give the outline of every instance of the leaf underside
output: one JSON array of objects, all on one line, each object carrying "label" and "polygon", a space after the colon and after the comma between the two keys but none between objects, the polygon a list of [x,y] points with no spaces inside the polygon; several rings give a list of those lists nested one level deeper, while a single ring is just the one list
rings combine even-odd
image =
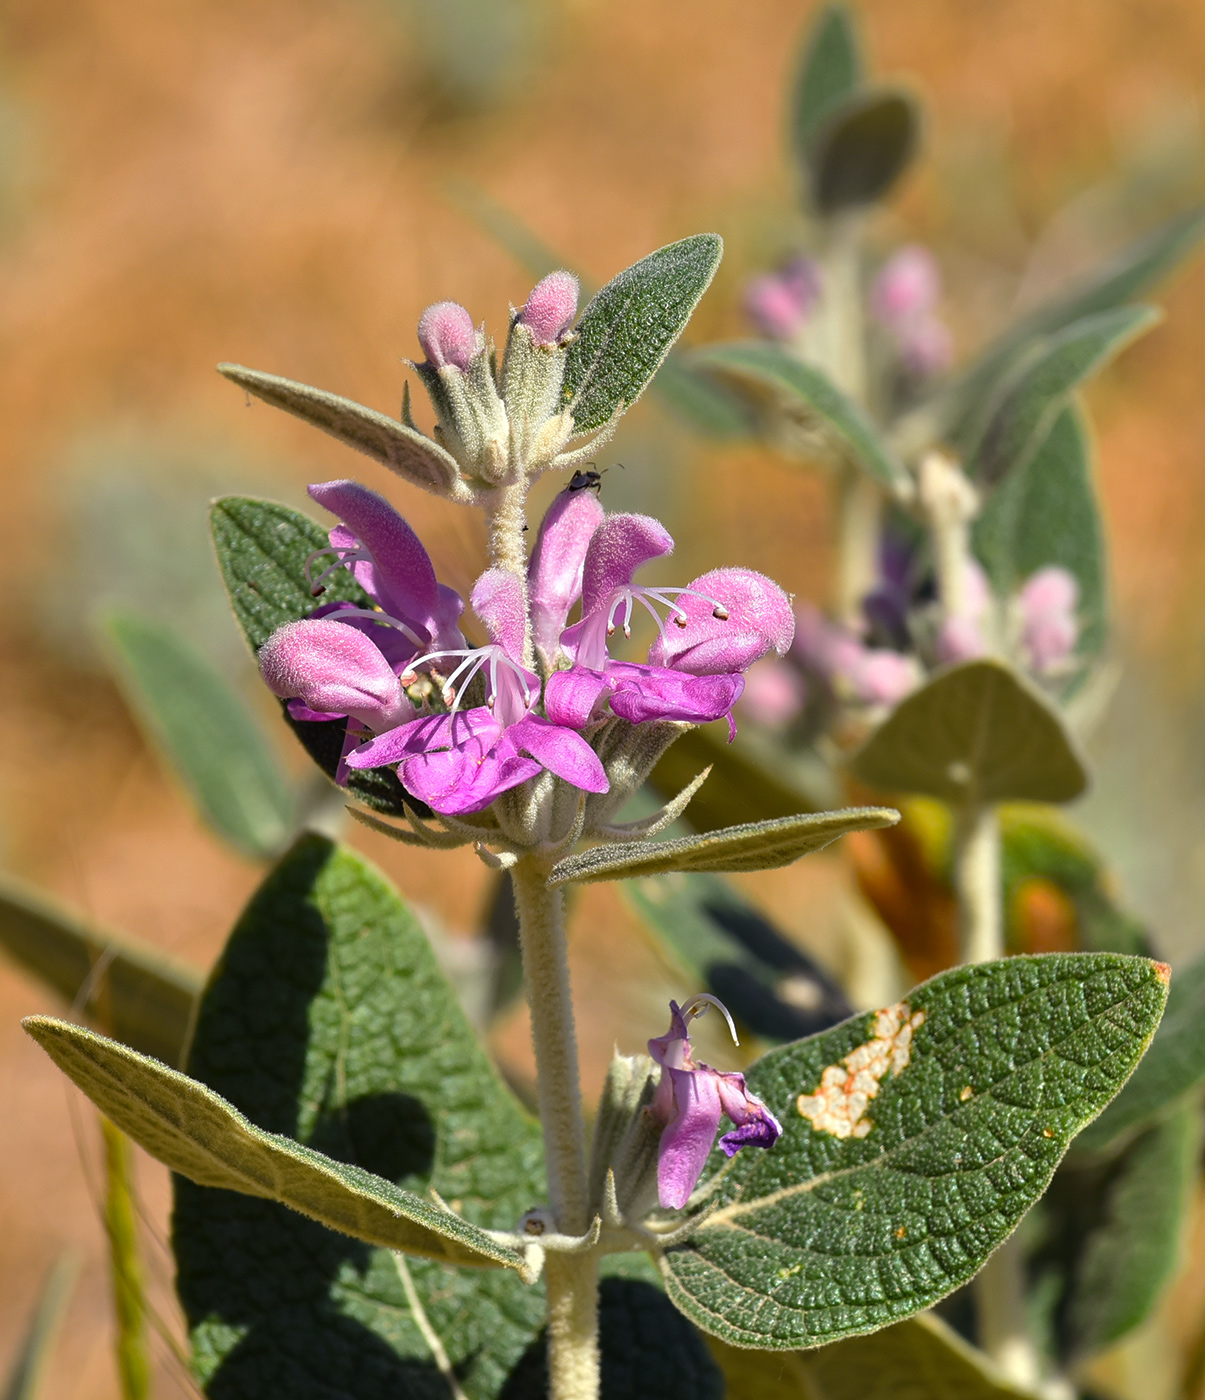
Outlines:
[{"label": "leaf underside", "polygon": [[867,740],[849,763],[855,777],[881,790],[930,794],[956,805],[976,806],[1011,801],[1067,802],[1082,793],[1088,779],[1084,764],[1054,707],[1008,666],[993,660],[977,660],[946,669],[904,700]]},{"label": "leaf underside", "polygon": [[668,1252],[664,1265],[670,1297],[696,1324],[735,1346],[791,1350],[874,1330],[929,1306],[969,1279],[1044,1191],[1072,1136],[1098,1113],[1129,1075],[1155,1030],[1166,996],[1167,969],[1143,959],[1110,954],[1069,954],[1018,958],[948,971],[917,988],[899,1010],[917,1026],[905,1066],[884,1075],[861,1120],[871,1123],[866,1135],[840,1137],[802,1116],[796,1100],[816,1091],[828,1066],[843,1079],[845,1057],[872,1040],[878,1019],[870,1012],[809,1040],[768,1052],[747,1074],[749,1085],[779,1117],[785,1132],[770,1152],[741,1152],[726,1170],[719,1151],[710,1160],[717,1208],[687,1243]]},{"label": "leaf underside", "polygon": [[828,845],[848,832],[892,825],[900,819],[893,809],[868,807],[805,815],[724,828],[700,835],[664,840],[637,841],[618,846],[598,846],[559,861],[550,874],[549,885],[620,879],[674,872],[737,872],[779,868]]}]

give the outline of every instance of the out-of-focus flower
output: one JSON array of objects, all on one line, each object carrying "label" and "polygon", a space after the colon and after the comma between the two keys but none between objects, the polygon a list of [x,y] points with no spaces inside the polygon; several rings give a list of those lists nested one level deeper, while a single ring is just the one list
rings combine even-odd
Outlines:
[{"label": "out-of-focus flower", "polygon": [[797,610],[797,627],[793,651],[805,669],[826,678],[838,693],[859,703],[878,706],[895,704],[920,684],[922,673],[916,657],[889,648],[869,647],[849,630],[829,621],[812,605],[802,605]]},{"label": "out-of-focus flower", "polygon": [[772,1147],[782,1133],[781,1125],[766,1105],[747,1090],[743,1074],[719,1072],[693,1059],[688,1023],[713,1005],[722,1012],[736,1040],[732,1019],[718,999],[701,993],[680,1009],[676,1002],[670,1002],[671,1024],[667,1035],[648,1041],[648,1052],[662,1071],[650,1110],[664,1125],[658,1152],[658,1190],[661,1207],[675,1210],[685,1205],[699,1179],[712,1148],[722,1116],[728,1116],[735,1129],[721,1137],[719,1145],[728,1158],[745,1146]]},{"label": "out-of-focus flower", "polygon": [[801,712],[807,696],[806,681],[798,669],[788,662],[775,657],[763,659],[750,668],[745,677],[745,688],[740,701],[741,712],[754,722],[772,728],[781,728],[788,724]]},{"label": "out-of-focus flower", "polygon": [[746,313],[760,333],[771,339],[788,340],[795,338],[810,319],[819,298],[821,286],[818,267],[812,259],[798,257],[785,264],[777,272],[755,276],[746,285],[744,303]]},{"label": "out-of-focus flower", "polygon": [[1069,571],[1059,566],[1048,566],[1031,575],[1022,587],[1018,599],[1022,622],[1022,646],[1035,673],[1043,676],[1056,672],[1065,665],[1074,652],[1080,629],[1076,611],[1079,599],[1079,583]]},{"label": "out-of-focus flower", "polygon": [[908,245],[899,249],[886,261],[873,282],[869,299],[871,313],[890,333],[908,372],[922,379],[949,368],[953,354],[952,337],[937,313],[941,284],[938,266],[930,251],[921,245]]}]

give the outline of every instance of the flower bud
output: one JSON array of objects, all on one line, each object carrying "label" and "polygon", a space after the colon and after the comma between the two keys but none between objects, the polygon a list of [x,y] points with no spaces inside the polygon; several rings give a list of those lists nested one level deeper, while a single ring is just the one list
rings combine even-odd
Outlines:
[{"label": "flower bud", "polygon": [[940,290],[940,276],[936,262],[929,250],[920,245],[908,245],[895,252],[882,267],[872,286],[870,301],[873,314],[882,323],[893,327],[931,313],[937,302]]},{"label": "flower bud", "polygon": [[529,330],[536,345],[545,346],[559,344],[571,327],[576,316],[579,291],[578,279],[567,271],[556,271],[543,278],[531,292],[519,317],[519,322]]},{"label": "flower bud", "polygon": [[775,658],[766,658],[753,665],[746,675],[746,686],[740,701],[742,712],[756,723],[776,728],[784,727],[799,714],[806,700],[806,681],[795,666]]},{"label": "flower bud", "polygon": [[1051,566],[1038,571],[1029,578],[1020,591],[1019,602],[1022,619],[1022,644],[1032,668],[1039,676],[1058,671],[1071,657],[1079,637],[1079,622],[1076,614],[1079,592],[1078,582],[1070,572],[1058,566]]},{"label": "flower bud", "polygon": [[810,318],[819,296],[820,287],[817,269],[813,261],[801,257],[791,261],[775,273],[753,277],[747,284],[744,301],[745,312],[761,333],[771,339],[790,340],[799,334]]},{"label": "flower bud", "polygon": [[438,369],[451,366],[465,373],[479,346],[478,333],[469,313],[463,306],[451,301],[444,301],[429,306],[420,318],[417,335],[428,364]]}]

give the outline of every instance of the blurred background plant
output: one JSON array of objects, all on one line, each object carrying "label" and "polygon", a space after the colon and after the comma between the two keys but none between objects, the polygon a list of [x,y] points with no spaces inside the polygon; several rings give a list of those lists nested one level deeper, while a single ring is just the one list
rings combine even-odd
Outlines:
[{"label": "blurred background plant", "polygon": [[[1205,414],[1193,376],[1205,283],[1195,267],[1163,294],[1170,319],[1085,390],[1100,443],[1096,465],[1071,393],[1146,324],[1127,304],[1193,249],[1205,176],[1198,97],[1205,68],[1205,17],[1185,0],[1147,6],[1026,0],[992,13],[946,0],[828,9],[758,0],[735,25],[728,7],[401,1],[162,11],[100,3],[9,10],[0,96],[0,396],[7,428],[0,455],[13,518],[11,607],[0,625],[11,712],[1,745],[4,885],[0,1097],[9,1149],[0,1156],[0,1356],[12,1358],[10,1396],[191,1394],[170,1287],[166,1172],[105,1134],[16,1030],[17,1014],[66,1002],[142,1049],[174,1061],[201,978],[264,866],[302,822],[329,825],[339,814],[274,719],[228,613],[206,541],[205,502],[227,488],[303,504],[303,483],[352,470],[342,449],[243,401],[209,367],[236,358],[396,409],[418,310],[445,294],[494,319],[551,265],[567,264],[598,284],[648,249],[704,226],[724,233],[729,254],[688,338],[600,464],[606,505],[667,515],[686,554],[676,571],[747,557],[796,592],[811,645],[751,683],[735,750],[696,735],[670,752],[689,779],[702,755],[723,760],[689,814],[706,827],[711,799],[761,817],[824,802],[842,781],[834,765],[940,661],[955,659],[921,532],[891,495],[893,461],[951,439],[988,485],[1031,473],[1038,452],[1055,453],[1081,487],[1097,476],[1112,555],[1106,585],[1093,493],[1079,490],[1075,531],[1042,529],[1068,507],[1027,489],[974,535],[1002,630],[1089,746],[1095,786],[1068,814],[1016,802],[1001,809],[1007,947],[1012,951],[1153,946],[1179,969],[1168,1042],[1192,1070],[1205,887],[1200,578]],[[957,961],[949,815],[935,794],[909,798],[903,827],[766,878],[589,886],[574,913],[587,1097],[594,1096],[613,1043],[640,1043],[668,995],[707,984],[762,1043],[804,1034]],[[1090,1131],[1022,1235],[1030,1342],[1051,1393],[1193,1398],[1205,1387],[1205,1277],[1199,1268],[1198,1110],[1154,1083]],[[409,896],[512,1084],[530,1083],[506,888],[466,856],[423,857],[357,828],[347,832]],[[1070,366],[1019,447],[997,396],[965,412],[963,365],[1025,314]],[[463,590],[480,547],[458,514],[412,495],[400,504],[436,550],[440,575]],[[1043,609],[1009,601],[1051,563],[1075,576],[1055,667],[1032,640]],[[1135,275],[1114,296],[1042,323],[1073,281],[1121,255]],[[832,446],[850,437],[881,466],[878,485]],[[797,1383],[839,1398],[837,1358]],[[975,1336],[973,1303],[954,1298],[947,1321]],[[950,1370],[950,1342],[908,1334],[901,1355],[935,1345]],[[896,582],[893,619],[862,604]]]}]

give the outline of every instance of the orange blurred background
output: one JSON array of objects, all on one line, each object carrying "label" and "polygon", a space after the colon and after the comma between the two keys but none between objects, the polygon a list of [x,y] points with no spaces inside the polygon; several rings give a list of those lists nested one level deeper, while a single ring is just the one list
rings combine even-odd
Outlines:
[{"label": "orange blurred background", "polygon": [[[738,334],[741,278],[785,249],[797,232],[782,139],[785,86],[811,6],[795,0],[564,0],[338,0],[12,1],[0,22],[0,474],[13,528],[0,633],[6,715],[0,727],[0,857],[4,866],[111,926],[208,965],[259,875],[203,830],[139,737],[103,667],[89,619],[98,603],[119,598],[174,616],[205,651],[241,678],[296,772],[304,766],[254,682],[207,553],[205,500],[231,488],[302,503],[305,482],[352,474],[389,493],[429,542],[442,578],[466,588],[482,557],[477,524],[222,381],[212,365],[227,359],[313,383],[396,413],[419,312],[433,299],[456,298],[497,331],[533,280],[465,209],[485,191],[596,285],[658,245],[709,228],[726,236],[728,257],[687,338]],[[907,237],[932,243],[948,273],[946,311],[964,352],[983,341],[1011,306],[1198,198],[1205,185],[1205,8],[1191,0],[867,0],[859,6],[876,69],[918,87],[929,109],[925,159],[875,229],[884,244]],[[1205,944],[1205,746],[1201,730],[1205,496],[1205,266],[1197,264],[1165,292],[1168,320],[1092,389],[1122,657],[1128,668],[1096,746],[1101,778],[1083,814],[1172,959]],[[0,1375],[52,1259],[70,1244],[85,1261],[46,1393],[67,1400],[116,1396],[101,1227],[80,1153],[96,1158],[93,1117],[17,1025],[20,1014],[62,1009],[25,977],[0,968]],[[829,562],[825,494],[816,478],[762,451],[702,444],[649,401],[632,414],[607,459],[607,504],[661,513],[689,564],[749,563],[804,596],[824,599]],[[636,1043],[660,1029],[669,975],[613,893],[595,886],[580,902],[573,936],[588,1095],[595,1093],[614,1040]],[[407,852],[359,829],[349,833],[454,940],[476,927],[488,881],[471,856]],[[840,964],[841,857],[742,883],[821,957]],[[166,1231],[167,1173],[142,1157],[140,1187],[160,1237]],[[168,1256],[151,1247],[157,1305],[175,1330]],[[517,1015],[499,1037],[499,1054],[526,1064],[526,1025]],[[191,1393],[159,1343],[158,1396]],[[1197,1294],[1181,1287],[1186,1327]]]}]

